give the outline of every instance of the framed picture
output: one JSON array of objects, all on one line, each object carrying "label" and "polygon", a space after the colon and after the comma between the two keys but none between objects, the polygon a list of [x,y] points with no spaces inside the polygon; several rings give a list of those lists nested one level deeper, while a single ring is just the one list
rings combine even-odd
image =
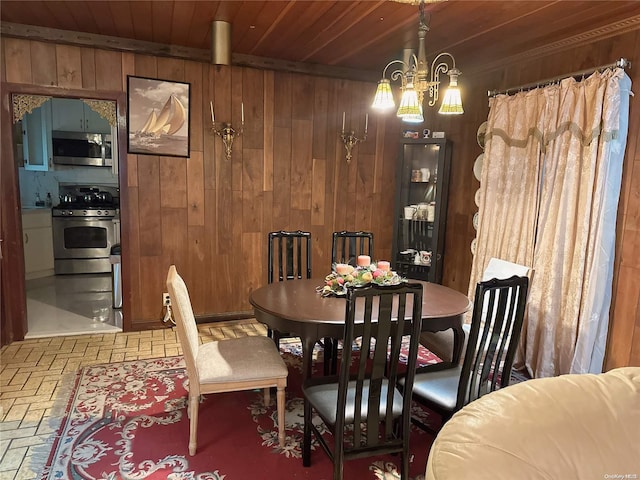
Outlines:
[{"label": "framed picture", "polygon": [[188,157],[190,152],[190,84],[181,82],[140,77],[128,76],[127,95],[128,102],[127,117],[128,152],[134,154],[144,154],[165,156]]}]

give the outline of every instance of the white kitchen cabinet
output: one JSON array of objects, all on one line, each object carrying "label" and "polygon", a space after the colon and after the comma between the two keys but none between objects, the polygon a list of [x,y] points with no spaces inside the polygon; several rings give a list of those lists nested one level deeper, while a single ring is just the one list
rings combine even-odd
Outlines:
[{"label": "white kitchen cabinet", "polygon": [[92,109],[80,99],[52,98],[52,130],[57,131],[64,131],[94,133],[111,133],[111,126],[109,122]]},{"label": "white kitchen cabinet", "polygon": [[54,275],[54,261],[52,228],[51,209],[36,208],[34,209],[23,209],[22,214],[23,240],[24,248],[25,277],[27,280]]},{"label": "white kitchen cabinet", "polygon": [[52,146],[50,121],[51,115],[51,102],[49,100],[40,107],[25,115],[22,121],[22,133],[23,139],[22,143],[24,163],[25,170],[40,171],[48,171],[51,165],[51,158]]}]

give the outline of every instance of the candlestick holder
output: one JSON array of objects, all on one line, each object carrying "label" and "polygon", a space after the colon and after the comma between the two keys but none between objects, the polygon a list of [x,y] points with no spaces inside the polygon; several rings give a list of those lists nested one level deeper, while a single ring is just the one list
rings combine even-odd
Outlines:
[{"label": "candlestick holder", "polygon": [[232,150],[233,143],[235,138],[241,136],[243,132],[244,122],[242,122],[239,130],[234,129],[231,123],[223,122],[212,122],[211,132],[221,138],[225,147],[226,158],[229,159],[231,158]]},{"label": "candlestick holder", "polygon": [[348,135],[344,130],[340,133],[340,138],[344,145],[346,152],[346,160],[349,165],[352,158],[352,149],[359,143],[366,141],[367,137],[367,133],[366,128],[363,135],[361,138],[357,137],[355,131],[350,131]]},{"label": "candlestick holder", "polygon": [[357,137],[355,131],[351,130],[348,135],[345,130],[345,126],[346,112],[343,112],[342,121],[342,129],[340,133],[340,138],[342,141],[346,150],[346,160],[348,165],[351,161],[352,155],[352,149],[359,143],[366,141],[367,136],[368,124],[368,114],[365,115],[365,120],[364,133],[361,138]]}]

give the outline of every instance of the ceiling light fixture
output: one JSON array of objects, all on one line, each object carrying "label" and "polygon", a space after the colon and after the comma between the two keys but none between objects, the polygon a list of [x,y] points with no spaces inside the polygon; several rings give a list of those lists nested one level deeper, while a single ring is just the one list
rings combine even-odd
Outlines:
[{"label": "ceiling light fixture", "polygon": [[[426,33],[429,29],[425,22],[424,7],[424,0],[419,3],[418,55],[412,54],[408,63],[402,60],[393,60],[384,67],[382,79],[379,81],[372,108],[383,112],[396,108],[391,89],[390,80],[396,81],[401,79],[401,89],[402,95],[397,114],[403,121],[411,123],[420,123],[424,121],[422,105],[427,91],[429,99],[428,105],[433,107],[438,100],[439,94],[440,74],[448,74],[451,79],[438,113],[445,114],[464,114],[460,92],[457,81],[458,77],[462,73],[456,68],[454,56],[447,52],[443,52],[436,56],[431,64],[430,73],[426,59],[425,39]],[[390,66],[396,64],[401,64],[402,68],[394,69],[387,79],[387,71]],[[446,61],[451,60],[451,67]]]}]

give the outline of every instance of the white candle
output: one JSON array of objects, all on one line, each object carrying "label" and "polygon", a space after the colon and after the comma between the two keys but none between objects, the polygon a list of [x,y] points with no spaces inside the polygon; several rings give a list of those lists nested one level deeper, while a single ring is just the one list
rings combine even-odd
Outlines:
[{"label": "white candle", "polygon": [[370,256],[366,255],[359,255],[357,258],[357,265],[361,267],[366,267],[370,265],[371,260]]},{"label": "white candle", "polygon": [[241,123],[244,124],[244,110],[243,101],[241,104]]},{"label": "white candle", "polygon": [[368,127],[368,112],[365,117],[365,127],[364,131],[366,134]]},{"label": "white candle", "polygon": [[211,116],[212,122],[213,123],[215,123],[214,112],[212,101],[210,101]]},{"label": "white candle", "polygon": [[343,111],[342,128],[342,132],[346,131],[345,130],[345,112]]}]

